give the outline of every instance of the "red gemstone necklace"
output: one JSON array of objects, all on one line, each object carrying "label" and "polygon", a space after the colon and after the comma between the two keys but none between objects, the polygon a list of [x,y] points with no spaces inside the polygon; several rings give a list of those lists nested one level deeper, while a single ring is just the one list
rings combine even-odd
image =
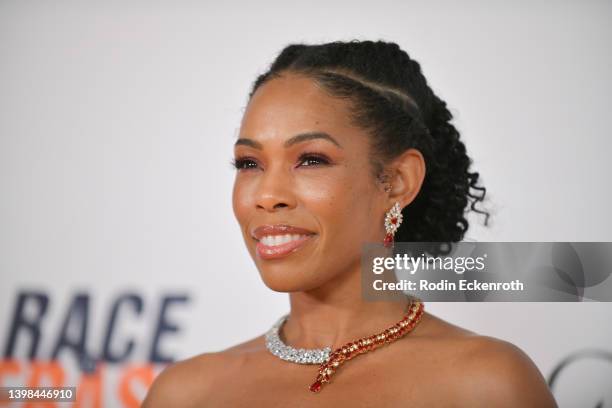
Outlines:
[{"label": "red gemstone necklace", "polygon": [[282,359],[304,364],[320,363],[317,376],[309,388],[312,392],[319,392],[324,384],[329,383],[332,376],[343,363],[359,355],[366,353],[399,339],[413,330],[420,321],[424,311],[424,304],[418,299],[413,299],[408,305],[406,314],[400,321],[380,332],[347,343],[329,353],[329,348],[318,350],[296,350],[284,344],[278,336],[278,331],[286,316],[280,319],[266,335],[266,345],[272,353]]}]

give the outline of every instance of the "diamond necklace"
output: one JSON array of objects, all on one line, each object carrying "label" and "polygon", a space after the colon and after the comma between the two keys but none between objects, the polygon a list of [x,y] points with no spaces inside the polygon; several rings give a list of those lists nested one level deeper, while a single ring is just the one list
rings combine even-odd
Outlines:
[{"label": "diamond necklace", "polygon": [[289,315],[288,314],[283,316],[270,328],[266,334],[266,346],[269,351],[276,356],[284,360],[300,364],[322,364],[327,360],[331,351],[331,347],[312,349],[306,349],[302,348],[296,349],[285,344],[280,338],[279,333],[280,329],[285,322]]},{"label": "diamond necklace", "polygon": [[331,352],[331,347],[316,349],[296,349],[285,344],[279,337],[279,331],[289,315],[282,316],[268,331],[265,336],[267,349],[273,354],[284,360],[300,364],[320,364],[317,376],[313,384],[308,388],[313,392],[319,392],[324,384],[329,382],[332,375],[336,372],[340,365],[357,356],[368,352],[390,343],[404,336],[413,330],[420,321],[424,311],[424,304],[417,298],[409,302],[404,318],[394,325],[381,332],[347,343]]}]

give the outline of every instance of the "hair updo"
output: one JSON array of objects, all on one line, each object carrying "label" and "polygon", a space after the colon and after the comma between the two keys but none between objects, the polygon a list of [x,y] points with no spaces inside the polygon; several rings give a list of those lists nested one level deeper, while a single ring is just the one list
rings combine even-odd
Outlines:
[{"label": "hair updo", "polygon": [[[380,181],[386,164],[410,148],[418,149],[425,159],[426,173],[421,189],[414,200],[402,210],[404,221],[395,233],[395,242],[457,242],[462,240],[469,224],[464,215],[470,210],[486,215],[484,225],[488,223],[489,213],[476,208],[476,202],[485,200],[486,188],[477,185],[479,173],[468,171],[472,162],[456,128],[450,123],[452,116],[445,103],[433,93],[421,71],[421,66],[394,42],[353,40],[348,42],[339,41],[317,45],[291,44],[284,48],[267,71],[256,79],[249,94],[249,100],[258,88],[267,81],[288,72],[301,74],[313,79],[330,96],[345,99],[351,111],[351,123],[366,130],[371,136],[371,165],[373,178]],[[440,245],[427,251],[437,253],[444,251]]]}]

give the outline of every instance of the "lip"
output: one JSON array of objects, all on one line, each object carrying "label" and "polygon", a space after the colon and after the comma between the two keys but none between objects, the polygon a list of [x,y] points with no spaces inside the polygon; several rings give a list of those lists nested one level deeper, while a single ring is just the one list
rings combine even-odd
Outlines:
[{"label": "lip", "polygon": [[[275,225],[265,225],[255,228],[252,232],[253,238],[257,240],[256,249],[258,256],[262,259],[266,260],[282,258],[300,249],[313,238],[316,234],[309,230],[284,224],[279,224]],[[293,234],[304,235],[300,239],[282,244],[281,245],[269,246],[260,241],[265,235],[284,235],[286,234]]]},{"label": "lip", "polygon": [[281,258],[287,256],[292,253],[300,249],[304,245],[312,239],[314,235],[307,235],[297,240],[288,242],[284,244],[273,246],[268,246],[264,244],[259,240],[256,245],[256,250],[258,255],[261,259],[268,260]]}]

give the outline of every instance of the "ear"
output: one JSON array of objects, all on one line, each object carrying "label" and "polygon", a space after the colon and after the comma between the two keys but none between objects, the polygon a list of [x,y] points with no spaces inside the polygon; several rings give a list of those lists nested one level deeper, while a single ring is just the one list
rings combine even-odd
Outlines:
[{"label": "ear", "polygon": [[399,202],[401,208],[403,209],[415,199],[422,186],[425,177],[426,169],[425,161],[423,155],[419,150],[412,148],[404,152],[389,165],[390,171],[388,182],[392,187],[389,193],[389,207],[393,205],[395,202]]}]

